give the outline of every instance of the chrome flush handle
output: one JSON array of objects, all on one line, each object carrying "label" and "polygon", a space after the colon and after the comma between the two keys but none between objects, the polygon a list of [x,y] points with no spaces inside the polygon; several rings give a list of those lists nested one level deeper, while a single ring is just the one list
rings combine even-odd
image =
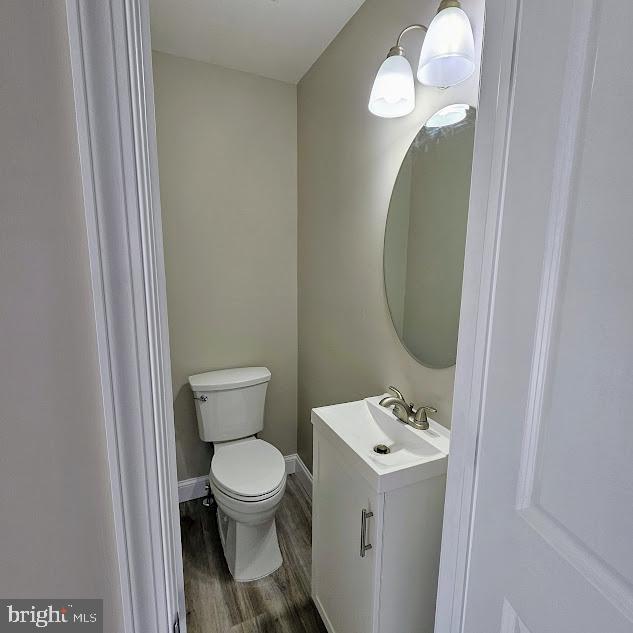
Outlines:
[{"label": "chrome flush handle", "polygon": [[198,400],[202,402],[206,402],[208,399],[209,398],[205,395],[203,394],[199,396],[194,395],[194,400]]}]

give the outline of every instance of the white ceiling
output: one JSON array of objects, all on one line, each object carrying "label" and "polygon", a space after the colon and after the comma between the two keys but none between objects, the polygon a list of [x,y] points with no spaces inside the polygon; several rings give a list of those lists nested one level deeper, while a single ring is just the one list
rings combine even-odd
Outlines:
[{"label": "white ceiling", "polygon": [[293,83],[298,82],[365,0],[150,0],[152,47],[157,50]]}]

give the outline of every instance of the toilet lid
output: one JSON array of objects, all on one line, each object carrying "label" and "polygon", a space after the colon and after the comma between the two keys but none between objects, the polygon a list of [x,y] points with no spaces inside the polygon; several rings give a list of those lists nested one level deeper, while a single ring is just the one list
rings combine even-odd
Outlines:
[{"label": "toilet lid", "polygon": [[259,497],[268,493],[279,487],[285,474],[285,461],[278,449],[262,440],[253,439],[217,447],[211,463],[210,475],[217,485],[229,493],[245,497]]}]

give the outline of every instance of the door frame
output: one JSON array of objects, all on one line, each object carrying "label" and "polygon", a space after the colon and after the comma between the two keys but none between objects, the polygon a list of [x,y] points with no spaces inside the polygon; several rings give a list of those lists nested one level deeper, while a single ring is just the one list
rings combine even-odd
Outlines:
[{"label": "door frame", "polygon": [[500,235],[501,231],[508,144],[514,97],[516,59],[518,54],[518,36],[523,0],[486,0],[479,103],[476,125],[460,319],[451,431],[451,453],[449,458],[436,612],[435,633],[463,633],[468,571],[470,562],[472,520],[474,515],[478,444],[484,413],[484,390],[486,382]]},{"label": "door frame", "polygon": [[[123,633],[186,631],[166,294],[158,176],[148,0],[66,0],[70,53],[94,307],[123,618]],[[522,0],[487,0],[480,94],[474,154],[453,406],[451,452],[448,472],[435,633],[462,633],[477,463],[477,445],[481,421],[498,243],[509,124],[512,108],[516,38]]]},{"label": "door frame", "polygon": [[94,309],[110,483],[114,519],[123,633],[186,633],[170,360],[154,111],[148,0],[66,0],[70,55]]}]

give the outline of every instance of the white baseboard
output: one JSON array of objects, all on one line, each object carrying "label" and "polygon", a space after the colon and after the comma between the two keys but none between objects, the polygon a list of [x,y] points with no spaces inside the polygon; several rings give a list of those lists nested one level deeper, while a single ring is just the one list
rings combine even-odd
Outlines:
[{"label": "white baseboard", "polygon": [[286,474],[294,474],[296,471],[296,461],[299,456],[295,453],[296,454],[292,454],[284,456],[285,464]]},{"label": "white baseboard", "polygon": [[[312,493],[312,475],[297,453],[284,456],[286,472],[288,474],[296,474],[298,482],[306,492],[311,499]],[[178,482],[179,503],[180,503],[206,496],[206,487],[208,483],[208,476],[201,476],[183,480]]]},{"label": "white baseboard", "polygon": [[314,603],[328,632],[329,633],[335,633],[335,630],[328,617],[320,601],[317,596],[313,594],[312,597]]},{"label": "white baseboard", "polygon": [[206,487],[208,483],[208,476],[204,476],[196,477],[184,480],[178,482],[178,489],[179,503],[181,503],[198,498],[206,497]]},{"label": "white baseboard", "polygon": [[[312,499],[312,492],[313,480],[311,472],[309,470],[298,454],[293,454],[285,457],[286,463],[286,472],[295,474],[298,482],[302,487],[308,496]],[[288,469],[292,467],[292,471]]]}]

